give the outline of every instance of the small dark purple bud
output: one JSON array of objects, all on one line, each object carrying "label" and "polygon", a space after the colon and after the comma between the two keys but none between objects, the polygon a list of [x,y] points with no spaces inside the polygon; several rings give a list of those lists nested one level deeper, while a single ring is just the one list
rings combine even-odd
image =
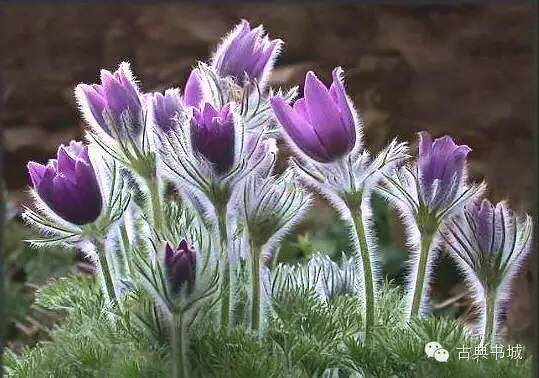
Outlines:
[{"label": "small dark purple bud", "polygon": [[88,121],[94,123],[99,126],[110,135],[113,135],[108,124],[103,116],[103,111],[108,110],[118,125],[121,125],[121,117],[122,113],[128,110],[135,120],[133,127],[139,128],[140,126],[136,121],[141,115],[142,107],[141,96],[130,69],[129,64],[124,62],[120,66],[116,72],[112,73],[106,70],[101,70],[101,84],[78,84],[76,91],[79,102]]},{"label": "small dark purple bud", "polygon": [[203,86],[197,69],[193,69],[190,74],[185,86],[183,96],[183,100],[184,106],[189,107],[200,107],[201,104],[204,98]]},{"label": "small dark purple bud", "polygon": [[232,77],[238,85],[242,85],[245,78],[251,80],[255,79],[260,82],[273,65],[276,58],[280,51],[283,41],[278,39],[272,40],[265,36],[262,24],[252,30],[248,21],[242,20],[226,38],[218,48],[212,59],[212,67],[223,77]]},{"label": "small dark purple bud", "polygon": [[59,216],[67,221],[79,225],[91,223],[99,217],[102,209],[102,197],[96,176],[88,154],[88,147],[79,142],[72,141],[68,146],[60,146],[57,153],[57,159],[51,159],[46,166],[35,162],[29,162],[27,166],[34,189],[45,204]]},{"label": "small dark purple bud", "polygon": [[176,249],[168,241],[165,246],[165,264],[167,277],[172,290],[175,293],[179,292],[183,285],[187,285],[188,291],[192,291],[195,283],[196,271],[196,252],[191,248],[185,240],[182,240]]},{"label": "small dark purple bud", "polygon": [[304,89],[304,98],[298,99],[291,108],[281,97],[274,97],[270,99],[271,105],[277,119],[295,145],[307,155],[318,162],[327,163],[337,160],[351,151],[356,144],[356,133],[354,119],[347,98],[342,79],[342,69],[338,67],[333,70],[333,82],[329,90],[312,72],[307,72]]},{"label": "small dark purple bud", "polygon": [[198,108],[193,108],[193,115],[191,121],[191,138],[193,149],[198,152],[208,161],[213,164],[216,173],[220,175],[226,173],[232,168],[234,161],[235,131],[233,115],[230,109],[230,104],[224,105],[220,110],[216,110],[211,104],[206,103],[201,112]]},{"label": "small dark purple bud", "polygon": [[445,136],[438,138],[433,142],[429,133],[424,131],[419,133],[419,155],[418,162],[420,186],[423,197],[427,199],[431,198],[436,183],[437,192],[444,191],[450,192],[455,185],[460,185],[466,162],[466,158],[471,149],[466,145],[456,145],[450,136]]},{"label": "small dark purple bud", "polygon": [[177,89],[167,89],[164,95],[158,92],[151,94],[151,100],[154,118],[156,126],[163,131],[166,132],[172,128],[174,122],[173,120],[176,115],[183,110],[181,97]]}]

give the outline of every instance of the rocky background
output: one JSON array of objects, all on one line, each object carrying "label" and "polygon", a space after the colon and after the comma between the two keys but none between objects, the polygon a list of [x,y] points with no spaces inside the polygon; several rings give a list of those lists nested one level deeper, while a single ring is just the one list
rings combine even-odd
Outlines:
[{"label": "rocky background", "polygon": [[[417,131],[430,130],[436,137],[446,133],[472,147],[470,174],[474,180],[488,179],[490,197],[494,200],[508,198],[515,209],[532,211],[533,199],[534,91],[533,31],[535,18],[531,5],[461,6],[363,6],[347,4],[279,3],[275,4],[225,5],[82,6],[12,6],[3,8],[0,67],[4,83],[0,97],[4,105],[0,120],[4,130],[5,178],[11,199],[18,203],[25,199],[23,190],[28,183],[25,165],[28,160],[44,161],[55,153],[57,146],[81,135],[82,122],[72,95],[74,87],[79,82],[96,82],[101,68],[115,69],[120,61],[129,60],[145,91],[182,85],[196,59],[206,59],[224,34],[241,18],[264,24],[271,36],[283,39],[287,43],[269,84],[288,87],[301,83],[307,70],[315,70],[323,80],[329,81],[332,67],[343,66],[349,91],[364,118],[367,144],[375,151],[395,136],[412,142],[415,149]],[[531,258],[517,279],[513,300],[508,311],[507,332],[518,338],[532,333],[532,268],[535,259]]]}]

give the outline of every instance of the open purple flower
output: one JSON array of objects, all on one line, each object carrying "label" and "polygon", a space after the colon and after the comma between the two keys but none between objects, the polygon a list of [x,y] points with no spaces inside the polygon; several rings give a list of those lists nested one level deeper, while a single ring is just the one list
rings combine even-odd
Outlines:
[{"label": "open purple flower", "polygon": [[304,90],[304,97],[296,101],[292,107],[279,97],[272,97],[270,101],[273,109],[278,120],[290,138],[298,148],[311,158],[319,162],[328,163],[337,160],[351,151],[356,144],[356,133],[354,119],[347,98],[342,79],[342,69],[338,67],[333,70],[333,82],[329,90],[315,75],[311,70],[306,76]]},{"label": "open purple flower", "polygon": [[177,113],[181,112],[183,109],[181,97],[177,89],[167,89],[164,94],[164,95],[158,92],[152,94],[151,99],[155,124],[160,129],[166,133],[173,125],[173,120]]},{"label": "open purple flower", "polygon": [[190,74],[185,86],[183,94],[183,102],[184,106],[189,107],[196,107],[198,108],[201,104],[204,98],[203,86],[197,69],[193,69]]},{"label": "open purple flower", "polygon": [[122,113],[128,111],[133,120],[131,132],[137,133],[140,129],[140,124],[139,120],[142,108],[141,97],[128,63],[122,62],[118,70],[113,73],[106,70],[101,70],[101,84],[79,84],[76,90],[77,96],[82,106],[85,115],[88,121],[100,127],[110,135],[114,136],[121,130],[112,131],[110,125],[104,115],[105,110],[109,112],[118,128],[122,126]]},{"label": "open purple flower", "polygon": [[193,108],[193,116],[191,122],[191,138],[193,149],[198,152],[208,161],[212,163],[217,174],[223,174],[229,171],[234,163],[235,147],[235,132],[233,116],[228,103],[217,111],[211,104],[206,103],[201,112],[198,108]]},{"label": "open purple flower", "polygon": [[248,21],[242,20],[222,43],[218,48],[213,57],[212,64],[213,68],[223,77],[229,76],[233,78],[238,85],[242,85],[245,78],[251,80],[255,79],[259,82],[263,81],[266,74],[271,68],[278,54],[283,43],[281,39],[270,40],[267,36],[263,36],[264,32],[262,24],[252,30]]},{"label": "open purple flower", "polygon": [[175,249],[168,241],[165,246],[165,265],[167,277],[172,290],[176,294],[186,283],[188,286],[188,291],[192,290],[195,282],[196,270],[196,254],[194,250],[189,247],[188,243],[183,239]]},{"label": "open purple flower", "polygon": [[58,215],[65,220],[78,225],[88,224],[96,220],[100,215],[102,208],[102,197],[95,173],[88,155],[88,147],[79,142],[71,141],[69,146],[60,146],[57,153],[57,159],[51,159],[45,166],[35,162],[29,162],[27,167],[35,190],[44,203]]},{"label": "open purple flower", "polygon": [[456,145],[450,136],[445,136],[438,138],[433,142],[429,132],[424,131],[419,133],[419,156],[418,160],[419,178],[419,185],[424,203],[436,206],[443,202],[452,201],[460,188],[465,177],[465,170],[466,158],[471,149],[466,145]]}]

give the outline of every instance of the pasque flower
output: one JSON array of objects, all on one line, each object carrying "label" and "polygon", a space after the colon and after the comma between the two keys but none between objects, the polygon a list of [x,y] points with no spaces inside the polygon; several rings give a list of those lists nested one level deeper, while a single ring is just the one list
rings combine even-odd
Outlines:
[{"label": "pasque flower", "polygon": [[233,115],[228,104],[217,110],[211,104],[206,103],[202,110],[193,107],[193,116],[191,120],[191,140],[194,150],[201,154],[208,162],[212,163],[216,173],[220,175],[229,171],[233,165],[234,161],[234,148],[235,136]]},{"label": "pasque flower", "polygon": [[464,171],[467,156],[471,149],[465,145],[456,145],[449,135],[438,138],[433,142],[429,133],[424,131],[419,133],[419,154],[418,161],[420,194],[424,204],[431,207],[438,207],[441,205],[448,205],[454,200],[460,186],[465,178]]},{"label": "pasque flower", "polygon": [[248,21],[243,20],[224,40],[218,48],[213,57],[212,62],[212,66],[221,77],[232,77],[237,84],[241,85],[245,79],[252,81],[256,80],[260,83],[265,81],[265,77],[273,65],[283,43],[280,39],[270,40],[267,36],[263,36],[264,32],[262,25],[252,29]]},{"label": "pasque flower", "polygon": [[440,241],[439,234],[440,227],[465,206],[479,196],[485,188],[484,184],[476,186],[467,184],[466,163],[466,158],[471,149],[465,145],[457,145],[448,135],[433,140],[428,132],[420,132],[419,137],[419,155],[417,160],[413,165],[401,167],[393,176],[386,176],[386,185],[379,188],[380,192],[388,198],[402,213],[407,223],[411,245],[419,247],[411,256],[412,266],[409,277],[409,304],[411,316],[418,315],[425,304],[426,286],[430,279],[431,269],[436,251]]},{"label": "pasque flower", "polygon": [[175,247],[167,242],[165,246],[165,265],[167,277],[170,285],[173,292],[177,293],[186,284],[189,292],[192,290],[195,282],[196,272],[196,253],[194,249],[190,248],[186,240],[182,240],[177,247]]},{"label": "pasque flower", "polygon": [[71,141],[68,146],[60,146],[57,153],[57,159],[52,159],[45,165],[30,161],[27,166],[34,189],[43,202],[61,218],[77,225],[83,225],[95,221],[100,215],[102,208],[102,198],[100,188],[91,162],[88,153],[88,147],[79,142]]},{"label": "pasque flower", "polygon": [[316,76],[311,70],[306,76],[304,90],[304,97],[296,101],[292,107],[279,97],[274,97],[270,100],[277,119],[295,145],[305,154],[318,162],[327,163],[337,160],[351,151],[356,142],[356,132],[354,118],[348,102],[342,79],[342,70],[339,66],[332,71],[333,82],[329,90]]},{"label": "pasque flower", "polygon": [[324,195],[339,212],[344,220],[352,225],[354,243],[363,268],[363,295],[365,306],[365,337],[368,338],[375,321],[376,273],[378,269],[372,266],[377,260],[371,251],[373,250],[371,231],[370,200],[372,190],[378,184],[385,174],[389,174],[406,156],[406,143],[398,143],[395,139],[377,156],[373,158],[362,146],[360,122],[346,93],[342,77],[343,71],[338,67],[332,71],[333,82],[329,89],[311,72],[307,72],[304,88],[304,97],[298,100],[291,106],[278,97],[270,98],[271,106],[291,145],[296,148],[297,156],[292,163],[301,180]]},{"label": "pasque flower", "polygon": [[[83,111],[83,113],[90,124],[100,127],[110,135],[114,137],[122,134],[124,125],[123,118],[123,114],[128,114],[131,121],[129,127],[131,133],[136,134],[141,131],[142,108],[141,95],[134,79],[128,63],[123,62],[116,71],[112,73],[106,70],[101,70],[101,84],[79,84],[76,89],[76,94]],[[111,118],[111,120],[105,115],[107,112]]]},{"label": "pasque flower", "polygon": [[474,291],[481,306],[481,315],[479,331],[485,344],[495,340],[498,315],[501,303],[508,293],[512,278],[529,252],[532,238],[532,219],[528,216],[516,216],[504,201],[494,205],[489,200],[485,199],[480,203],[475,203],[465,207],[463,211],[459,216],[452,219],[444,230],[443,236],[453,257],[466,275],[468,282]]}]

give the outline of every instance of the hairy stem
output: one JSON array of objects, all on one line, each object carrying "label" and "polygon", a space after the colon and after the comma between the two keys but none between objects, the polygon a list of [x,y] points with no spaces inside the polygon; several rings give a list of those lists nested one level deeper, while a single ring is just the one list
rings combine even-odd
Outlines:
[{"label": "hairy stem", "polygon": [[260,264],[261,246],[256,243],[252,238],[250,242],[251,266],[252,295],[251,322],[251,328],[258,334],[260,329],[261,306],[262,302],[260,296]]},{"label": "hairy stem", "polygon": [[159,182],[157,177],[155,175],[145,178],[146,184],[148,188],[151,204],[152,219],[154,228],[157,234],[161,235],[163,231],[163,216],[161,202],[161,194],[159,188]]},{"label": "hairy stem", "polygon": [[365,339],[367,340],[374,324],[375,312],[375,279],[373,273],[369,251],[366,238],[366,230],[363,219],[363,215],[361,209],[356,209],[352,214],[356,233],[360,247],[360,251],[362,263],[365,301]]},{"label": "hairy stem", "polygon": [[172,350],[172,378],[188,378],[189,374],[187,354],[187,345],[186,332],[184,320],[182,315],[174,314],[173,313],[171,322],[172,324],[171,336]]},{"label": "hairy stem", "polygon": [[414,317],[418,315],[420,308],[422,299],[428,260],[430,248],[433,238],[433,234],[429,232],[421,232],[420,253],[418,265],[417,274],[415,281],[415,285],[410,313],[410,317]]},{"label": "hairy stem", "polygon": [[98,272],[98,276],[101,284],[102,290],[107,302],[113,304],[114,306],[119,308],[119,304],[116,293],[114,282],[108,257],[106,252],[102,240],[94,239],[93,243],[96,249],[99,265]]},{"label": "hairy stem", "polygon": [[485,345],[493,343],[495,340],[496,334],[495,325],[496,297],[496,290],[487,290],[485,298],[485,320],[481,343]]},{"label": "hairy stem", "polygon": [[221,283],[220,287],[221,295],[221,325],[223,328],[231,324],[231,318],[230,314],[231,310],[231,277],[228,244],[228,239],[226,219],[226,205],[217,210],[220,242],[221,248],[221,257],[222,261],[221,266]]},{"label": "hairy stem", "polygon": [[127,276],[131,276],[132,272],[133,272],[131,262],[131,256],[129,255],[130,251],[130,243],[126,228],[125,223],[121,223],[120,228],[120,236],[122,245],[121,250],[123,253],[123,268]]}]

